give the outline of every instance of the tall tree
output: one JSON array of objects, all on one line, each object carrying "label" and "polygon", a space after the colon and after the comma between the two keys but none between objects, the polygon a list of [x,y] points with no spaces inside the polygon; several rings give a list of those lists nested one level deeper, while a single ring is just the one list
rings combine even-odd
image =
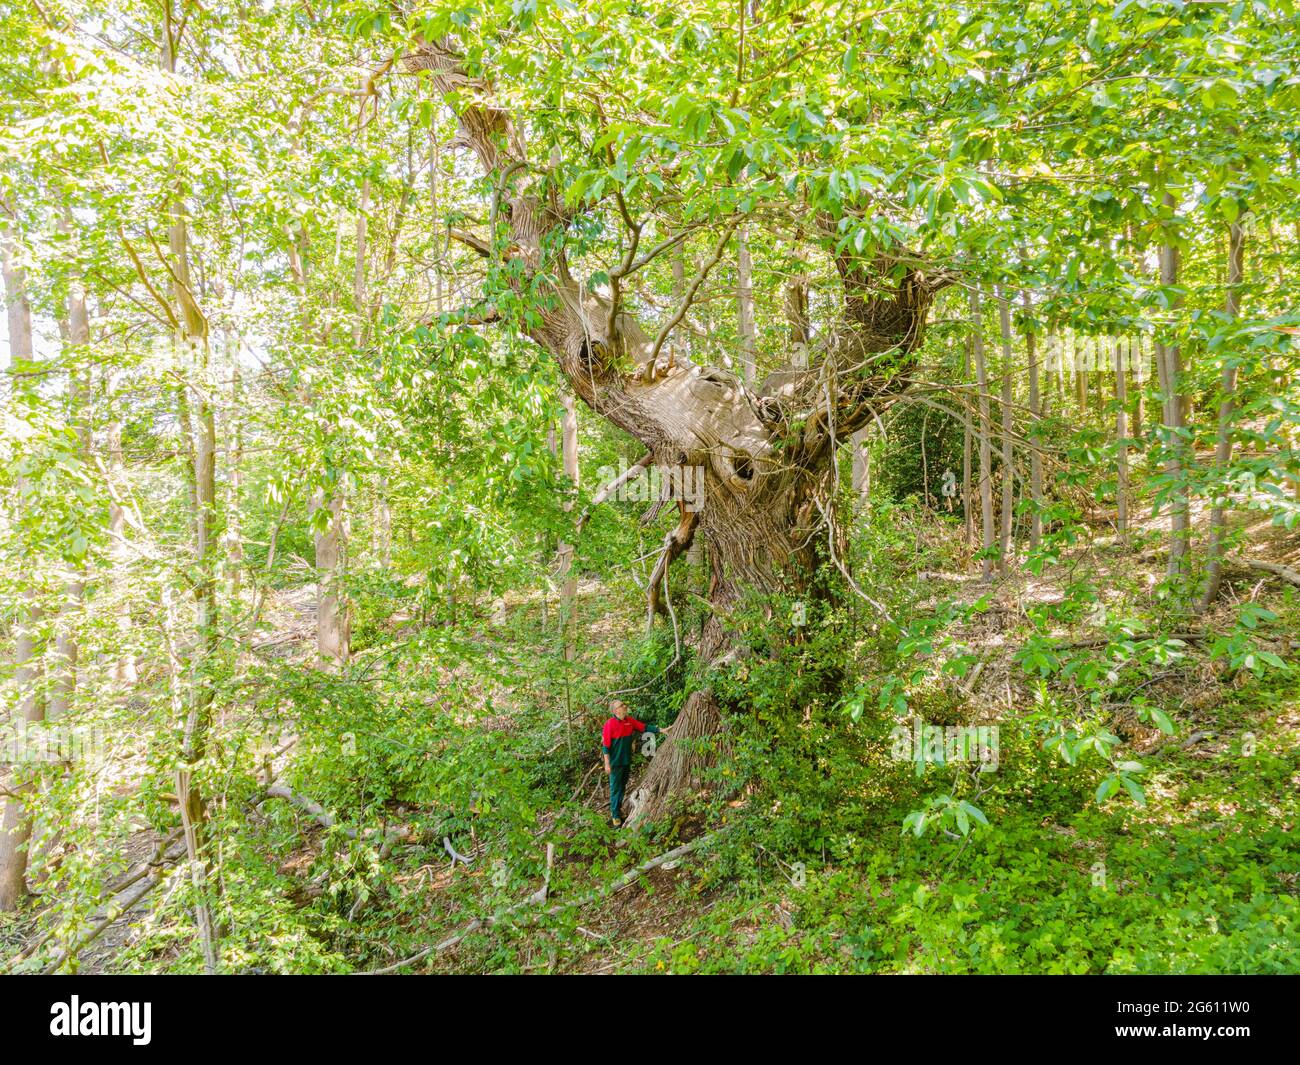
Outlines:
[{"label": "tall tree", "polygon": [[[1181,389],[1183,372],[1180,343],[1173,334],[1178,326],[1176,319],[1165,328],[1163,338],[1156,340],[1156,357],[1162,393],[1163,427],[1165,440],[1167,491],[1170,502],[1170,538],[1167,572],[1172,579],[1183,575],[1191,537],[1189,488],[1186,482],[1184,399]],[[1159,255],[1160,282],[1172,315],[1176,315],[1183,302],[1181,293],[1177,291],[1179,280],[1179,254],[1174,227],[1176,223],[1176,203],[1172,192],[1166,191],[1163,198],[1165,217],[1162,222]]]},{"label": "tall tree", "polygon": [[737,324],[740,347],[741,379],[746,386],[752,387],[755,381],[756,365],[756,331],[753,286],[753,269],[747,227],[741,226],[737,232]]},{"label": "tall tree", "polygon": [[[559,541],[557,575],[562,587],[561,595],[560,622],[565,660],[572,661],[576,654],[577,614],[577,575],[574,565],[574,546],[567,537]],[[572,494],[579,486],[580,473],[577,405],[573,395],[566,391],[562,396],[563,410],[561,425],[561,448],[563,472],[571,490],[562,507],[566,514],[572,513],[574,502]]]},{"label": "tall tree", "polygon": [[1128,539],[1129,479],[1127,413],[1127,381],[1125,361],[1120,338],[1115,338],[1113,345],[1115,376],[1116,410],[1115,416],[1117,531],[1118,541],[1122,548],[1127,547]]},{"label": "tall tree", "polygon": [[[1216,488],[1210,517],[1205,585],[1198,603],[1198,612],[1205,613],[1218,596],[1222,580],[1228,486],[1221,482]],[[1226,478],[1233,451],[1233,432],[1236,409],[1237,362],[1230,348],[1223,358],[1219,391],[1220,395],[1215,456],[1215,469],[1219,478]],[[1240,312],[1240,293],[1244,278],[1245,231],[1241,222],[1232,222],[1228,227],[1227,278],[1225,301],[1225,317],[1229,323],[1235,322]]]},{"label": "tall tree", "polygon": [[1036,551],[1040,544],[1042,532],[1043,483],[1042,445],[1040,434],[1042,426],[1043,410],[1040,389],[1040,369],[1037,354],[1037,338],[1032,320],[1033,308],[1030,292],[1026,290],[1021,294],[1026,314],[1025,336],[1028,373],[1028,411],[1031,427],[1029,435],[1030,453],[1030,493],[1031,507],[1029,544],[1031,551]]},{"label": "tall tree", "polygon": [[1013,544],[1015,471],[1013,437],[1013,356],[1009,293],[1000,285],[997,294],[1002,351],[1001,382],[1001,471],[1002,479],[1000,536],[998,558],[1000,575],[1005,576],[1014,548]]},{"label": "tall tree", "polygon": [[[736,638],[724,623],[746,590],[814,589],[808,582],[837,540],[833,499],[833,461],[837,444],[861,428],[898,388],[897,379],[919,349],[933,295],[949,279],[911,254],[881,249],[866,258],[838,248],[834,226],[819,221],[820,241],[836,265],[844,290],[844,312],[817,366],[784,374],[752,395],[742,382],[723,371],[680,361],[665,344],[741,225],[741,216],[724,214],[710,223],[712,250],[687,288],[686,296],[653,338],[643,331],[621,301],[621,280],[671,247],[640,248],[641,229],[634,219],[627,236],[628,255],[610,271],[612,299],[593,292],[572,276],[563,234],[575,212],[553,184],[528,179],[530,157],[521,124],[495,100],[490,75],[473,67],[452,41],[425,41],[405,61],[408,69],[428,71],[441,92],[454,95],[462,141],[472,149],[482,169],[507,203],[511,270],[547,296],[523,331],[553,356],[578,397],[600,416],[644,443],[662,465],[698,467],[703,473],[704,505],[700,510],[679,506],[679,525],[666,540],[657,566],[667,567],[688,548],[699,526],[706,530],[716,566],[699,658],[707,665],[725,656]],[[698,741],[716,734],[721,724],[720,706],[711,685],[693,692],[682,709],[673,738],[664,743],[641,784],[634,818],[653,816],[697,777],[708,755]],[[651,577],[650,609],[660,606],[661,588]],[[827,371],[836,369],[831,403],[826,404]]]},{"label": "tall tree", "polygon": [[979,456],[979,486],[981,521],[981,572],[983,581],[991,581],[995,564],[995,544],[993,494],[992,489],[992,445],[991,400],[988,385],[988,377],[983,335],[983,311],[979,289],[972,286],[969,293],[970,327],[970,343],[975,370],[978,414]]},{"label": "tall tree", "polygon": [[[0,912],[13,911],[28,892],[27,875],[28,845],[32,832],[32,816],[23,797],[35,783],[26,772],[13,773],[5,789],[0,825]],[[26,275],[14,223],[7,216],[0,216],[0,253],[2,260],[10,356],[10,372],[16,385],[30,386],[34,352],[30,304],[27,295]],[[42,675],[40,625],[43,617],[36,588],[29,585],[24,591],[15,635],[13,687],[17,696],[14,711],[20,737],[45,719],[45,701],[41,686]],[[28,495],[28,484],[21,477],[17,489],[20,498]]]}]

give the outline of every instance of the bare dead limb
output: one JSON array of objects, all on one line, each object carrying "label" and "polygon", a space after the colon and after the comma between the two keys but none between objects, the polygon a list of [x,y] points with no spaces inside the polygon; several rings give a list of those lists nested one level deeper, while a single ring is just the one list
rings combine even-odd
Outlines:
[{"label": "bare dead limb", "polygon": [[656,612],[671,615],[671,606],[665,607],[660,589],[665,585],[668,570],[673,561],[690,547],[699,519],[699,513],[686,507],[682,501],[679,505],[680,518],[678,525],[665,536],[660,553],[648,582],[647,591],[647,604],[648,624],[652,626]]},{"label": "bare dead limb", "polygon": [[446,313],[433,315],[422,319],[421,324],[427,327],[440,324],[451,326],[474,326],[491,324],[501,321],[501,315],[493,305],[483,304],[460,308]]},{"label": "bare dead limb", "polygon": [[[269,798],[280,798],[288,801],[306,812],[324,828],[329,829],[335,827],[336,821],[324,808],[307,797],[299,795],[288,788],[280,785],[273,785],[266,790],[263,800]],[[350,838],[356,838],[356,830],[343,825],[341,831]]]},{"label": "bare dead limb", "polygon": [[138,883],[123,897],[119,896],[103,911],[101,916],[88,931],[63,950],[40,971],[46,975],[54,973],[98,938],[112,925],[129,912],[149,893],[164,880],[167,865],[185,856],[186,852],[184,844],[178,844],[164,853],[158,864],[150,866],[144,880]]},{"label": "bare dead limb", "polygon": [[472,864],[473,859],[467,857],[456,851],[448,836],[444,836],[442,841],[444,849],[452,859],[452,867],[454,868],[457,862],[467,865]]},{"label": "bare dead limb", "polygon": [[[559,903],[542,912],[539,916],[554,916],[567,910],[580,907],[623,890],[634,883],[645,873],[686,855],[715,839],[721,833],[715,832],[682,845],[639,865],[610,884],[573,899]],[[420,961],[432,955],[454,947],[480,928],[493,927],[515,913],[546,901],[549,889],[549,874],[540,889],[500,913],[473,920],[457,933],[438,943],[424,948],[407,958],[382,968],[366,972],[360,975],[384,975]],[[548,875],[551,853],[548,847]]]},{"label": "bare dead limb", "polygon": [[592,498],[590,505],[583,511],[576,524],[576,534],[581,533],[593,509],[606,501],[627,484],[641,476],[649,467],[653,461],[653,452],[648,452],[643,457],[617,477],[608,482],[598,490]]},{"label": "bare dead limb", "polygon": [[735,219],[727,224],[709,259],[704,262],[688,286],[678,308],[670,319],[663,326],[656,337],[648,361],[650,365],[654,364],[665,341],[675,327],[682,321],[694,300],[697,291],[720,260],[734,232],[739,224],[739,219]]},{"label": "bare dead limb", "polygon": [[467,231],[454,228],[449,228],[448,233],[451,238],[470,248],[482,257],[489,257],[491,253],[490,245],[482,239]]},{"label": "bare dead limb", "polygon": [[1268,573],[1296,586],[1300,586],[1300,571],[1280,564],[1259,560],[1249,559],[1242,557],[1237,557],[1234,561],[1247,568]]}]

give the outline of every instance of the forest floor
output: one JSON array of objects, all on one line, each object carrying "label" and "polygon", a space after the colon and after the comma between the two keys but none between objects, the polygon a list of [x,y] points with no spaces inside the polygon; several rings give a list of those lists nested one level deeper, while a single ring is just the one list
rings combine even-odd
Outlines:
[{"label": "forest floor", "polygon": [[[1300,694],[1288,678],[1265,683],[1209,659],[1204,642],[1191,642],[1186,658],[1151,673],[1140,687],[1176,721],[1173,737],[1120,708],[1113,725],[1133,755],[1147,759],[1146,804],[1092,801],[1096,775],[1069,779],[1011,739],[995,786],[978,792],[995,829],[963,839],[900,836],[897,813],[880,820],[871,763],[842,787],[862,796],[862,823],[839,823],[782,853],[759,841],[712,856],[688,855],[541,926],[509,923],[411,966],[408,971],[697,972],[1232,971],[1265,952],[1282,972],[1300,968],[1300,848]],[[600,888],[616,870],[654,856],[674,844],[609,828],[595,742],[602,703],[567,708],[539,678],[558,650],[553,603],[513,593],[466,619],[481,652],[500,669],[497,681],[450,670],[439,682],[479,708],[473,725],[544,760],[573,742],[572,774],[539,798],[542,826],[573,822],[574,844],[557,865],[558,899]],[[1054,602],[1083,568],[1118,601],[1141,601],[1163,573],[1160,520],[1134,521],[1126,552],[1104,538],[1035,577],[1018,566],[991,586],[952,569],[914,570],[917,608],[941,597],[965,604],[989,594],[994,606],[955,631],[981,663],[958,689],[967,705],[965,722],[1001,721],[1006,729],[1034,705],[1034,684],[1014,663],[1033,605]],[[374,968],[461,930],[482,905],[488,867],[453,864],[435,839],[393,874],[396,895],[419,894],[418,919],[374,909],[372,920],[400,922],[402,935],[360,968]],[[634,585],[584,579],[579,587],[579,673],[589,694],[613,685],[626,648],[645,624]],[[252,654],[263,662],[313,663],[315,587],[304,585],[272,594]],[[1260,644],[1284,654],[1295,648],[1297,590],[1275,576],[1233,565],[1209,629],[1225,629],[1241,601],[1252,600],[1283,618]],[[108,972],[141,964],[125,959],[157,922],[147,899],[81,953],[81,971]],[[1259,521],[1242,527],[1233,555],[1294,567],[1300,562],[1300,536]],[[310,871],[326,846],[326,834],[308,822],[296,844],[276,859],[292,897],[311,905]],[[144,860],[159,840],[143,830],[129,840],[127,863]],[[469,852],[476,861],[487,852],[470,828]],[[153,964],[180,956],[176,945],[152,954]],[[385,623],[394,633],[413,629],[401,614]],[[276,771],[294,758],[291,736]],[[1196,514],[1197,538],[1203,540],[1205,514]]]},{"label": "forest floor", "polygon": [[[1288,679],[1263,684],[1210,658],[1207,640],[1188,640],[1186,658],[1153,672],[1138,686],[1176,722],[1173,737],[1120,706],[1113,723],[1127,750],[1148,760],[1145,804],[1091,801],[1096,777],[1063,784],[1029,756],[987,808],[996,828],[985,839],[899,838],[897,827],[841,825],[843,837],[874,836],[874,841],[839,853],[816,863],[808,854],[757,852],[749,863],[730,856],[731,875],[718,876],[693,858],[649,874],[633,886],[575,916],[576,934],[566,941],[552,933],[500,932],[495,953],[458,949],[433,965],[440,970],[617,972],[778,971],[1230,971],[1263,951],[1283,971],[1300,970],[1300,855],[1294,834],[1300,814],[1300,694]],[[1164,519],[1135,515],[1127,551],[1104,539],[1035,577],[1017,566],[991,588],[967,576],[943,573],[918,584],[942,583],[942,595],[967,603],[991,592],[996,607],[955,633],[979,653],[982,668],[963,689],[972,722],[1012,719],[1033,706],[1033,685],[1012,661],[1026,634],[1026,610],[1058,599],[1083,568],[1117,602],[1141,601],[1162,577]],[[1285,654],[1295,647],[1296,593],[1283,580],[1230,565],[1219,606],[1196,626],[1226,631],[1244,600],[1275,610],[1283,620],[1258,645]],[[639,599],[620,604],[601,584],[584,584],[581,611],[590,669],[607,669],[639,622]],[[1300,559],[1300,536],[1263,521],[1244,525],[1232,556],[1294,566]],[[596,771],[581,790],[587,807],[599,813],[605,802],[604,778]],[[1203,543],[1207,514],[1194,514],[1197,541]]]}]

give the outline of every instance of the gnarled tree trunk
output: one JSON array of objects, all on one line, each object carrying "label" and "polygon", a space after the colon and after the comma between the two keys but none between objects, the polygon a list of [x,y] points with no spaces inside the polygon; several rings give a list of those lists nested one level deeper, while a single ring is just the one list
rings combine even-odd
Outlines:
[{"label": "gnarled tree trunk", "polygon": [[[686,286],[677,309],[651,338],[621,306],[621,283],[651,260],[676,248],[679,238],[642,250],[641,228],[619,204],[625,227],[623,260],[609,271],[610,295],[594,293],[569,274],[562,236],[572,216],[553,184],[539,181],[518,128],[496,102],[488,80],[469,76],[451,45],[426,41],[404,61],[407,70],[429,72],[439,92],[452,95],[460,126],[459,142],[471,148],[499,195],[491,216],[508,222],[508,238],[494,231],[486,238],[452,233],[481,255],[510,257],[513,275],[543,285],[547,301],[526,333],[554,357],[574,392],[592,411],[644,443],[656,463],[673,474],[685,470],[690,491],[678,491],[679,525],[666,537],[648,588],[649,611],[671,613],[671,599],[665,592],[669,567],[703,532],[710,554],[709,616],[699,646],[700,662],[717,667],[737,658],[739,647],[727,620],[748,592],[819,595],[816,572],[825,560],[842,565],[843,547],[833,510],[836,446],[865,425],[905,384],[934,293],[952,278],[926,275],[918,258],[900,251],[861,259],[838,250],[832,220],[813,218],[817,240],[836,264],[845,293],[842,319],[822,336],[807,365],[773,373],[756,389],[725,370],[695,364],[667,341],[744,220],[738,215],[716,220],[709,255]],[[652,819],[697,786],[721,724],[722,708],[708,683],[690,697],[633,795],[631,820]],[[452,316],[462,322],[494,320],[489,306]]]}]

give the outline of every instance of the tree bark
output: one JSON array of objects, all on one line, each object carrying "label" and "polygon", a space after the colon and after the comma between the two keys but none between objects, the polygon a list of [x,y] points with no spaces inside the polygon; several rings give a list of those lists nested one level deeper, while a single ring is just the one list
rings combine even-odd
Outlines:
[{"label": "tree bark", "polygon": [[[110,498],[108,514],[109,551],[114,622],[119,646],[113,666],[113,682],[120,689],[131,689],[138,681],[135,656],[131,649],[132,639],[132,625],[129,582],[129,553],[126,541],[126,512],[116,492]],[[122,425],[120,409],[120,374],[113,372],[105,385],[112,411],[105,433],[109,473],[112,483],[122,484],[125,476],[125,465],[122,444]]]},{"label": "tree bark", "polygon": [[979,424],[979,485],[981,520],[981,576],[984,581],[991,581],[994,570],[993,548],[995,543],[991,467],[992,459],[991,436],[991,405],[983,336],[983,315],[981,299],[977,288],[971,287],[969,297],[971,324],[971,344],[976,377]]},{"label": "tree bark", "polygon": [[[1180,391],[1182,371],[1180,345],[1161,341],[1155,346],[1163,396],[1163,422],[1166,433],[1166,473],[1172,483],[1170,511],[1170,543],[1167,572],[1171,579],[1184,574],[1191,535],[1188,488],[1185,482],[1186,468],[1183,436],[1185,405]],[[1169,290],[1178,284],[1179,254],[1170,226],[1166,224],[1159,250],[1161,286]],[[1181,295],[1174,295],[1170,301],[1171,310],[1176,314],[1183,302]],[[1172,193],[1165,192],[1164,205],[1173,213],[1176,207]]]},{"label": "tree bark", "polygon": [[1031,426],[1029,437],[1031,449],[1030,487],[1031,509],[1030,534],[1030,551],[1037,550],[1041,542],[1043,493],[1042,477],[1043,473],[1041,445],[1039,434],[1043,415],[1040,391],[1040,370],[1037,357],[1037,340],[1031,320],[1032,304],[1030,293],[1026,290],[1021,294],[1027,316],[1025,336],[1028,367],[1029,411]]},{"label": "tree bark", "polygon": [[[972,474],[973,460],[973,438],[971,427],[969,393],[966,392],[963,404],[962,485],[963,530],[965,549],[969,553],[973,545],[974,537],[974,518]],[[968,335],[963,349],[962,384],[968,386],[972,375],[972,336]]]},{"label": "tree bark", "polygon": [[997,292],[1002,352],[1001,383],[1001,461],[1002,469],[1001,518],[998,562],[1000,575],[1006,577],[1013,550],[1012,536],[1014,519],[1013,513],[1015,478],[1013,439],[1013,390],[1012,367],[1013,358],[1009,295],[1000,285]]},{"label": "tree bark", "polygon": [[227,469],[228,475],[226,503],[224,546],[225,561],[229,569],[231,600],[237,605],[240,599],[245,558],[242,529],[242,504],[244,448],[243,423],[243,392],[237,342],[232,344],[227,335],[226,347],[228,371],[230,375],[230,413],[225,429],[227,440]]},{"label": "tree bark", "polygon": [[[28,893],[27,873],[28,847],[32,831],[32,817],[21,796],[33,783],[19,767],[9,778],[0,823],[0,913],[14,910]],[[28,729],[44,720],[45,705],[40,692],[41,671],[39,630],[42,615],[35,588],[27,588],[22,594],[23,603],[15,632],[13,688],[16,696],[13,712],[21,723],[22,733],[15,740],[21,755]],[[27,387],[28,371],[18,369],[19,364],[33,361],[31,310],[26,291],[25,271],[20,261],[16,235],[9,219],[0,219],[0,240],[12,374],[16,391]],[[19,496],[25,495],[25,482],[19,478]]]},{"label": "tree bark", "polygon": [[1081,421],[1086,424],[1088,412],[1089,378],[1087,366],[1087,356],[1083,340],[1078,333],[1071,331],[1071,347],[1075,379],[1076,401]]},{"label": "tree bark", "polygon": [[752,260],[749,247],[748,233],[746,227],[741,227],[737,234],[738,265],[737,270],[738,283],[737,292],[738,334],[740,343],[741,379],[746,386],[752,387],[755,381],[756,367],[756,333],[752,273]]},{"label": "tree bark", "polygon": [[[672,258],[672,274],[673,280],[672,291],[674,303],[679,303],[683,300],[686,290],[686,265],[684,253],[679,250]],[[705,537],[701,534],[693,538],[687,552],[687,563],[693,570],[703,566],[705,559]],[[671,340],[674,352],[685,361],[691,361],[694,353],[690,332],[678,332]]]},{"label": "tree bark", "polygon": [[1117,457],[1117,486],[1116,490],[1117,512],[1117,534],[1120,547],[1126,549],[1128,542],[1128,499],[1129,491],[1127,429],[1127,383],[1126,370],[1120,341],[1117,337],[1114,343],[1115,382],[1116,396],[1116,419],[1115,426]]},{"label": "tree bark", "polygon": [[[219,646],[217,584],[216,425],[212,398],[215,386],[211,371],[209,322],[200,305],[192,281],[183,183],[172,170],[167,191],[169,265],[175,320],[179,323],[177,343],[181,374],[180,396],[185,414],[181,427],[193,462],[192,483],[194,545],[196,657],[182,737],[181,766],[177,772],[177,798],[187,830],[190,863],[197,885],[204,884],[203,868],[208,862],[205,806],[199,786],[192,781],[192,773],[205,756],[214,696],[214,670]],[[171,75],[176,73],[177,50],[185,25],[174,22],[171,1],[163,5],[162,69]],[[214,957],[215,947],[208,891],[198,890],[195,902],[195,916],[206,959]],[[196,400],[190,405],[186,391],[193,386]]]},{"label": "tree bark", "polygon": [[[1207,612],[1219,594],[1222,578],[1226,531],[1227,484],[1220,484],[1215,487],[1215,497],[1210,516],[1206,582],[1197,606],[1199,613]],[[1226,478],[1233,451],[1232,431],[1236,407],[1237,367],[1228,353],[1221,371],[1215,466],[1219,478]],[[1228,265],[1225,310],[1228,321],[1234,323],[1240,311],[1240,290],[1244,277],[1244,228],[1239,222],[1229,225]]]},{"label": "tree bark", "polygon": [[323,665],[337,670],[348,660],[350,652],[350,636],[343,584],[345,568],[344,544],[346,540],[347,520],[345,497],[341,488],[334,487],[327,493],[325,489],[318,489],[313,498],[313,511],[318,514],[314,536],[315,560],[317,575],[317,651]]},{"label": "tree bark", "polygon": [[1139,334],[1129,339],[1130,361],[1134,376],[1135,394],[1133,404],[1133,417],[1131,431],[1132,438],[1137,442],[1140,449],[1144,431],[1145,401],[1146,384],[1148,377],[1146,354],[1142,336]]},{"label": "tree bark", "polygon": [[[576,614],[577,578],[574,566],[574,544],[562,539],[558,545],[557,575],[562,587],[560,613],[560,620],[565,660],[571,662],[576,654],[577,619]],[[578,446],[578,423],[576,401],[570,392],[563,394],[563,412],[561,426],[561,445],[563,472],[574,492],[579,487],[580,472]],[[570,494],[563,505],[564,513],[571,513],[575,503]]]},{"label": "tree bark", "polygon": [[[78,438],[79,461],[89,464],[91,442],[90,438],[88,370],[77,362],[85,356],[90,340],[90,325],[84,285],[78,269],[70,275],[65,306],[66,318],[66,342],[69,358],[69,414]],[[76,631],[77,620],[84,599],[85,581],[78,576],[67,582],[55,622],[55,676],[51,684],[47,712],[49,720],[58,720],[70,711],[76,688],[79,652]],[[66,214],[60,225],[66,235],[74,234],[71,223]]]}]

